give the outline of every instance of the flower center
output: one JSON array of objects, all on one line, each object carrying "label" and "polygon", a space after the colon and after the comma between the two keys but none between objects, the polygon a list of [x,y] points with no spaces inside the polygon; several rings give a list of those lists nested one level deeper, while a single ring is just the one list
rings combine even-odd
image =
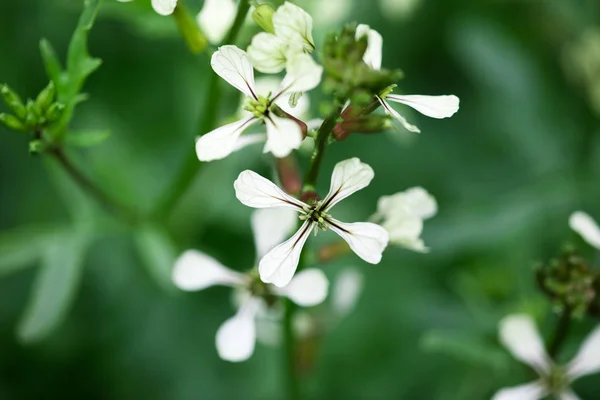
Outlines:
[{"label": "flower center", "polygon": [[272,100],[270,99],[271,93],[267,97],[260,95],[258,96],[258,100],[248,97],[243,108],[247,111],[251,113],[257,118],[261,118],[265,117],[268,112],[270,105],[271,107]]},{"label": "flower center", "polygon": [[328,223],[327,219],[329,216],[322,208],[322,201],[318,201],[304,208],[304,213],[299,214],[299,218],[302,220],[308,220],[312,222],[314,226],[314,232],[316,236],[319,228],[324,231],[327,231]]},{"label": "flower center", "polygon": [[547,386],[551,393],[558,395],[568,388],[570,382],[566,373],[563,368],[557,366],[553,366],[551,370],[549,375],[544,378],[545,382]]}]

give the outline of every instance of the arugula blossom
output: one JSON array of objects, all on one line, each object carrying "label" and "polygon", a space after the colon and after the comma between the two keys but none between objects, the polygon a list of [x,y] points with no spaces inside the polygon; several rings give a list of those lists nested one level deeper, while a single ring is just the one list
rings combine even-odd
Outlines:
[{"label": "arugula blossom", "polygon": [[345,223],[330,217],[329,212],[333,206],[345,198],[369,185],[374,176],[373,169],[356,158],[352,158],[337,163],[333,170],[329,192],[323,200],[308,204],[285,193],[272,182],[250,170],[243,171],[234,183],[237,198],[245,205],[256,208],[290,208],[299,213],[299,218],[304,221],[298,230],[291,238],[272,249],[259,262],[259,273],[262,281],[280,287],[287,285],[295,273],[303,247],[311,231],[317,233],[319,229],[325,230],[330,229],[344,239],[355,253],[366,262],[376,264],[380,262],[383,251],[388,244],[389,234],[385,229],[375,223],[365,222]]},{"label": "arugula blossom", "polygon": [[[459,98],[453,95],[432,96],[420,95],[395,95],[387,93],[376,96],[377,100],[388,114],[401,124],[404,128],[412,132],[420,132],[419,128],[411,124],[399,113],[391,107],[388,101],[404,104],[429,117],[440,119],[450,117],[458,111],[459,107]],[[363,57],[363,61],[371,68],[375,70],[380,70],[382,62],[382,52],[383,38],[377,31],[370,29],[368,25],[360,24],[356,30],[356,39],[366,36],[368,41],[368,45]]]},{"label": "arugula blossom", "polygon": [[577,211],[572,213],[569,219],[569,226],[583,238],[587,243],[596,248],[600,250],[600,229],[597,224],[592,217],[585,213],[581,211]]},{"label": "arugula blossom", "polygon": [[516,359],[530,366],[536,371],[540,378],[534,382],[514,387],[501,389],[493,396],[492,400],[540,400],[552,395],[560,400],[578,400],[579,398],[570,388],[570,384],[580,377],[600,372],[600,327],[596,328],[586,339],[573,359],[564,366],[559,366],[554,363],[547,354],[541,337],[532,318],[527,315],[509,315],[500,322],[499,328],[500,340]]},{"label": "arugula blossom", "polygon": [[296,60],[281,82],[279,88],[275,94],[268,93],[264,95],[258,94],[254,79],[254,71],[245,52],[235,46],[227,45],[219,48],[213,55],[211,59],[211,66],[216,73],[246,96],[246,104],[245,109],[252,114],[237,121],[220,127],[200,137],[196,143],[196,153],[200,161],[210,161],[224,158],[233,152],[255,141],[241,138],[243,131],[256,122],[263,122],[266,126],[267,137],[264,152],[271,152],[274,156],[279,158],[287,156],[293,150],[299,148],[304,137],[305,124],[300,121],[293,119],[276,105],[276,100],[286,94],[311,90],[320,83],[323,68],[315,63],[310,56],[303,54],[296,55]]},{"label": "arugula blossom", "polygon": [[[207,254],[194,250],[187,250],[176,260],[172,275],[173,281],[178,288],[187,291],[199,291],[215,285],[229,286],[235,288],[238,301],[238,310],[236,314],[221,325],[216,334],[216,347],[219,355],[222,359],[233,362],[239,362],[248,359],[253,353],[256,340],[256,320],[268,314],[268,306],[274,297],[287,297],[299,306],[308,307],[317,305],[324,301],[327,296],[329,283],[323,272],[317,269],[306,269],[295,276],[284,289],[263,284],[251,274],[243,274],[228,268]],[[295,213],[288,209],[265,209],[256,211],[252,216],[252,227],[255,240],[257,259],[259,259],[282,240],[295,225]]]},{"label": "arugula blossom", "polygon": [[263,32],[256,34],[247,50],[249,59],[257,70],[264,73],[277,73],[282,71],[289,63],[294,61],[296,55],[312,52],[315,48],[312,33],[312,17],[301,8],[289,2],[286,2],[276,10],[272,17],[274,33]]}]

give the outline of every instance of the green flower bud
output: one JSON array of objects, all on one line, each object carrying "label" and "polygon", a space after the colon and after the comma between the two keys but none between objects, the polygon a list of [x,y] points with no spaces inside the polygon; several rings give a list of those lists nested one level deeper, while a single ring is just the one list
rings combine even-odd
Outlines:
[{"label": "green flower bud", "polygon": [[275,11],[270,5],[265,4],[261,4],[255,8],[252,14],[252,18],[255,22],[258,25],[264,30],[269,33],[274,33],[274,28],[272,20],[273,15]]},{"label": "green flower bud", "polygon": [[2,85],[0,88],[0,92],[6,104],[9,108],[19,119],[23,120],[26,116],[27,112],[25,106],[19,96],[7,85]]},{"label": "green flower bud", "polygon": [[47,145],[41,140],[38,139],[30,141],[29,146],[29,152],[32,154],[39,154],[44,152],[47,148]]},{"label": "green flower bud", "polygon": [[37,107],[43,113],[52,103],[54,99],[55,95],[55,85],[51,80],[50,83],[41,91],[37,97],[35,102]]},{"label": "green flower bud", "polygon": [[2,113],[1,115],[0,113],[0,122],[9,129],[14,130],[20,132],[25,132],[27,131],[27,127],[21,121],[21,120],[13,115],[7,114]]},{"label": "green flower bud", "polygon": [[47,110],[46,109],[45,117],[49,123],[51,123],[57,121],[61,117],[63,112],[65,108],[65,105],[61,103],[54,103],[49,106]]}]

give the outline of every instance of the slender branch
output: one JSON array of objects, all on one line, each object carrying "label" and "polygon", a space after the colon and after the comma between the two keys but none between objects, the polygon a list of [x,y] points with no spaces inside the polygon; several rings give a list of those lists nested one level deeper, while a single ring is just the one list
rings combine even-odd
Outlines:
[{"label": "slender branch", "polygon": [[[164,193],[156,205],[154,214],[159,217],[165,218],[177,204],[192,184],[197,174],[201,169],[203,165],[198,159],[194,151],[190,151],[187,155],[181,167],[175,177],[173,183]],[[198,124],[198,134],[203,135],[210,131],[216,125],[218,109],[221,102],[222,94],[218,75],[214,73],[210,73],[208,78],[204,108]],[[248,0],[240,0],[234,22],[225,38],[224,43],[233,43],[238,36],[250,6]]]},{"label": "slender branch", "polygon": [[557,323],[555,328],[554,335],[551,340],[548,348],[549,354],[551,358],[555,360],[568,334],[570,326],[571,321],[572,313],[570,308],[565,308],[562,312]]},{"label": "slender branch", "polygon": [[139,220],[137,213],[114,199],[82,172],[78,169],[61,148],[56,148],[47,154],[51,154],[78,185],[85,191],[94,198],[108,211],[132,225],[136,224]]}]

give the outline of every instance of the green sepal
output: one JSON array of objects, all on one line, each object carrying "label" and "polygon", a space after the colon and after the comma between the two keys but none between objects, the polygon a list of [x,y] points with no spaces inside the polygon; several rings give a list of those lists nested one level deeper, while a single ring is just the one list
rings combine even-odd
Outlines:
[{"label": "green sepal", "polygon": [[54,99],[55,95],[55,85],[51,80],[49,83],[38,95],[35,102],[38,109],[44,114],[46,110],[52,103]]},{"label": "green sepal", "polygon": [[0,122],[6,127],[11,130],[19,132],[27,132],[27,126],[21,122],[21,120],[14,115],[2,113],[0,116]]},{"label": "green sepal", "polygon": [[15,92],[7,85],[2,85],[0,88],[0,92],[8,108],[21,120],[25,119],[27,111],[24,104],[16,92]]}]

